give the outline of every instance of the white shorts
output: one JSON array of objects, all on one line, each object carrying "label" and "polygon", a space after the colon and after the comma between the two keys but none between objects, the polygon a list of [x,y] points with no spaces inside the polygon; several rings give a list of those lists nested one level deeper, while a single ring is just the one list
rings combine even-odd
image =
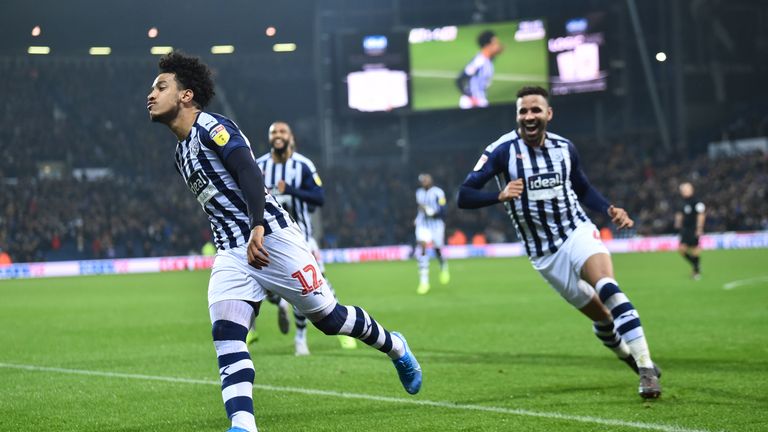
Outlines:
[{"label": "white shorts", "polygon": [[318,244],[316,240],[311,236],[308,242],[307,241],[310,251],[315,258],[318,264],[320,270],[323,274],[325,272],[325,268],[322,259],[322,255]]},{"label": "white shorts", "polygon": [[532,259],[533,266],[556,291],[572,305],[578,309],[584,307],[591,299],[595,293],[594,289],[587,283],[579,284],[581,270],[587,259],[596,254],[600,253],[611,254],[600,239],[598,230],[590,221],[577,227],[555,253],[539,258]]},{"label": "white shorts", "polygon": [[417,243],[418,242],[422,242],[428,244],[431,242],[433,246],[439,248],[444,246],[444,236],[445,226],[443,222],[434,224],[430,227],[417,225],[415,233]]},{"label": "white shorts", "polygon": [[298,226],[292,225],[286,228],[276,231],[265,237],[264,245],[269,255],[270,264],[259,271],[247,263],[247,244],[231,249],[219,251],[215,258],[209,282],[208,295],[209,306],[223,300],[241,300],[257,302],[262,301],[266,296],[268,291],[276,294],[285,299],[305,315],[323,310],[333,305],[336,301],[323,277],[318,264],[308,247]]}]

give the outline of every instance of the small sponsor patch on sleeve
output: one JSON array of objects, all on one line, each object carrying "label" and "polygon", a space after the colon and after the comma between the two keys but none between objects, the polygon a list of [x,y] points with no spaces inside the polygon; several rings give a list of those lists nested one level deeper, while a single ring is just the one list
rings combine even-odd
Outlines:
[{"label": "small sponsor patch on sleeve", "polygon": [[446,198],[444,197],[440,197],[438,200],[438,204],[441,206],[445,206],[446,204]]},{"label": "small sponsor patch on sleeve", "polygon": [[322,182],[320,177],[319,174],[315,173],[313,176],[313,178],[315,182],[318,186],[322,186]]},{"label": "small sponsor patch on sleeve", "polygon": [[219,146],[223,146],[227,144],[230,138],[230,134],[222,124],[218,124],[211,130],[210,135],[211,139]]},{"label": "small sponsor patch on sleeve", "polygon": [[488,159],[488,156],[484,153],[479,159],[473,169],[473,171],[479,171],[484,166]]}]

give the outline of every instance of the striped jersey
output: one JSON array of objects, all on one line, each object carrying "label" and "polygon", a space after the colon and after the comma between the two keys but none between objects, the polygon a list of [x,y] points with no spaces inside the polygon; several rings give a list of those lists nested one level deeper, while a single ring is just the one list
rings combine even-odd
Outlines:
[{"label": "striped jersey", "polygon": [[[251,148],[249,141],[234,122],[220,115],[206,112],[200,112],[187,138],[177,143],[175,155],[175,166],[190,190],[200,203],[210,222],[214,243],[219,250],[230,249],[246,243],[250,236],[250,230],[247,205],[242,192],[234,178],[227,170],[223,162],[232,151],[241,147]],[[265,189],[265,201],[264,220],[265,235],[289,226],[292,222],[289,215]]]},{"label": "striped jersey", "polygon": [[544,145],[537,148],[527,146],[516,130],[504,135],[486,148],[472,172],[465,183],[481,187],[494,176],[501,175],[503,179],[502,184],[506,185],[510,180],[523,179],[524,187],[521,197],[511,201],[513,222],[530,258],[541,257],[556,252],[576,227],[589,220],[579,202],[579,198],[574,185],[590,187],[579,165],[578,154],[573,144],[568,140],[552,133],[547,132]]},{"label": "striped jersey", "polygon": [[491,84],[494,72],[494,66],[492,60],[486,57],[480,52],[474,57],[470,63],[466,65],[463,71],[462,77],[468,77],[461,81],[461,88],[462,94],[483,100],[487,100],[486,94],[486,90]]},{"label": "striped jersey", "polygon": [[300,227],[305,236],[305,240],[309,241],[312,236],[312,230],[310,210],[310,205],[300,198],[287,193],[279,194],[276,185],[281,179],[288,185],[295,189],[311,190],[322,187],[322,182],[312,161],[298,152],[293,152],[290,158],[284,163],[275,163],[271,153],[266,153],[256,160],[264,175],[265,186],[274,196],[284,209],[288,211]]},{"label": "striped jersey", "polygon": [[436,226],[445,224],[442,219],[444,215],[444,210],[446,203],[446,199],[444,191],[440,188],[434,185],[427,189],[422,187],[416,190],[416,200],[418,207],[418,211],[415,223],[417,228],[421,227],[431,229]]}]

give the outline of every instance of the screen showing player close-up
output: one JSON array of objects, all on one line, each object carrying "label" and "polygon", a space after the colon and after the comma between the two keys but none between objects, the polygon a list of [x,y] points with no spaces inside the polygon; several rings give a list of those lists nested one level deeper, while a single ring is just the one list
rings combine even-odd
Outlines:
[{"label": "screen showing player close-up", "polygon": [[461,26],[447,26],[436,28],[415,28],[410,30],[409,41],[413,98],[412,107],[415,111],[441,109],[464,109],[481,108],[493,105],[514,103],[516,91],[524,85],[548,86],[548,67],[545,22],[539,19]]}]

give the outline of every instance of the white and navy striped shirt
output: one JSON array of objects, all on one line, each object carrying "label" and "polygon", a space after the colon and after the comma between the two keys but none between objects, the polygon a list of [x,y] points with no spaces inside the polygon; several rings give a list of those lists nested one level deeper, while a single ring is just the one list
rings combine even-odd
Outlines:
[{"label": "white and navy striped shirt", "polygon": [[502,175],[504,185],[514,179],[524,179],[524,189],[521,197],[510,202],[513,207],[512,215],[516,229],[523,241],[529,258],[540,257],[556,252],[577,226],[589,220],[579,202],[581,198],[590,208],[604,212],[609,204],[589,183],[579,165],[578,153],[570,141],[547,131],[544,145],[540,147],[528,147],[515,131],[511,131],[487,147],[474,169],[463,184],[477,190],[495,176]]},{"label": "white and navy striped shirt", "polygon": [[[437,226],[444,225],[443,219],[446,202],[445,192],[440,188],[433,185],[429,189],[419,188],[416,192],[416,201],[418,205],[418,211],[415,223],[417,228],[426,228],[431,229]],[[426,209],[429,209],[432,216],[427,215]]]},{"label": "white and navy striped shirt", "polygon": [[322,182],[312,161],[298,152],[293,152],[285,163],[275,163],[271,153],[267,153],[258,158],[256,162],[264,174],[265,187],[271,191],[275,198],[293,217],[300,227],[305,236],[305,240],[309,241],[312,236],[312,227],[309,203],[297,196],[289,193],[279,194],[276,187],[277,183],[282,179],[292,190],[315,191],[322,187]]},{"label": "white and navy striped shirt", "polygon": [[474,57],[470,63],[465,66],[462,76],[466,77],[462,82],[462,93],[467,96],[477,98],[483,101],[487,101],[486,90],[491,84],[494,72],[494,66],[492,60],[485,56],[480,52]]},{"label": "white and navy striped shirt", "polygon": [[[226,169],[223,162],[232,151],[240,147],[247,147],[250,151],[250,143],[234,122],[218,114],[200,112],[188,137],[177,144],[175,155],[175,167],[199,202],[207,215],[211,225],[214,243],[219,250],[230,249],[246,243],[250,235],[248,211],[242,191],[233,177]],[[292,222],[289,216],[265,189],[265,198],[264,221],[265,235],[289,226]]]}]

